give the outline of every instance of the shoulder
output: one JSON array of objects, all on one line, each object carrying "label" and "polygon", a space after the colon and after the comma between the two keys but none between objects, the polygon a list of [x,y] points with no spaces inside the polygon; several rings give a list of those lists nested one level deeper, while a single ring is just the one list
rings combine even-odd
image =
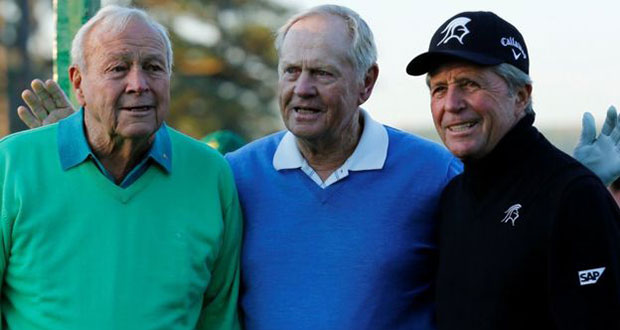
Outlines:
[{"label": "shoulder", "polygon": [[393,127],[385,126],[390,140],[390,148],[393,149],[421,152],[447,159],[453,159],[454,157],[445,147],[435,142],[419,136],[399,130]]},{"label": "shoulder", "polygon": [[0,159],[12,159],[12,161],[18,161],[24,158],[29,158],[33,156],[40,157],[44,157],[49,156],[49,153],[57,153],[57,123],[45,126],[15,133],[5,137],[0,140]]},{"label": "shoulder", "polygon": [[247,144],[236,151],[226,154],[226,158],[233,167],[238,163],[243,163],[251,160],[256,161],[260,159],[271,159],[284,135],[287,131],[281,131],[274,133],[258,139]]},{"label": "shoulder", "polygon": [[579,187],[588,187],[592,188],[592,185],[599,186],[606,192],[605,188],[600,180],[596,175],[571,156],[565,153],[554,146],[541,134],[542,138],[541,146],[533,158],[535,169],[539,174],[533,173],[534,176],[540,176],[540,182],[548,182],[547,186],[551,189],[558,189],[565,190],[582,189]]},{"label": "shoulder", "polygon": [[25,145],[30,145],[33,143],[42,143],[49,144],[52,138],[56,142],[57,123],[55,124],[48,125],[11,134],[1,139],[0,140],[0,148],[2,149],[22,146]]},{"label": "shoulder", "polygon": [[219,154],[218,151],[210,147],[205,143],[200,141],[174,129],[168,126],[166,126],[170,139],[171,143],[174,147],[198,153],[200,155],[204,155],[213,156]]},{"label": "shoulder", "polygon": [[566,182],[562,189],[561,193],[563,204],[566,205],[577,206],[589,208],[596,208],[596,204],[602,205],[615,203],[611,195],[600,179],[588,170],[585,168],[576,167],[566,170],[569,175],[563,175],[567,178],[562,181]]},{"label": "shoulder", "polygon": [[443,146],[433,141],[387,126],[385,126],[388,132],[389,140],[388,158],[399,163],[406,163],[413,170],[417,169],[425,171],[430,171],[429,173],[445,174],[450,178],[457,174],[462,172],[462,163],[455,157]]},{"label": "shoulder", "polygon": [[180,166],[184,168],[189,168],[195,166],[204,170],[215,167],[218,168],[228,168],[228,165],[221,154],[216,150],[210,147],[205,143],[184,134],[168,126],[167,128],[172,147],[172,156],[173,164],[179,164],[176,166],[173,165],[177,170]]}]

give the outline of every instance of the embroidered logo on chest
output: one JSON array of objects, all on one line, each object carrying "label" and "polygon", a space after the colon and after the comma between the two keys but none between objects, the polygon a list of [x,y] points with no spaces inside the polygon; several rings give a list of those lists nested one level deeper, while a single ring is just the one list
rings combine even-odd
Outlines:
[{"label": "embroidered logo on chest", "polygon": [[515,225],[515,221],[519,218],[519,209],[523,206],[520,204],[515,204],[511,206],[504,212],[505,214],[504,218],[500,221],[503,223],[507,223],[510,221],[513,227]]}]

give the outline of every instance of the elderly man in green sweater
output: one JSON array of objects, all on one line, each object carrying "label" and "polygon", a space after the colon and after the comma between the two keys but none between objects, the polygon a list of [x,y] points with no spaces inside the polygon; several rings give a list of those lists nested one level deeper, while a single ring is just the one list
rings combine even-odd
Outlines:
[{"label": "elderly man in green sweater", "polygon": [[70,79],[82,109],[56,124],[8,136],[0,141],[0,293],[1,326],[18,329],[239,329],[237,306],[239,278],[239,257],[242,222],[237,194],[229,167],[217,151],[166,126],[163,121],[168,111],[172,51],[166,30],[140,10],[111,6],[102,9],[78,31],[73,43]]}]

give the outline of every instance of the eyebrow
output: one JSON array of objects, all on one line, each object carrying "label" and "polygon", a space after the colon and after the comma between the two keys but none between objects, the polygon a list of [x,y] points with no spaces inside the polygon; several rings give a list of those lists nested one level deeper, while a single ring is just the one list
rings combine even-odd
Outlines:
[{"label": "eyebrow", "polygon": [[[468,81],[479,81],[481,77],[475,76],[466,76],[468,77],[460,76],[462,77],[457,77],[453,79],[451,83],[460,83]],[[434,82],[432,77],[429,81],[429,86],[441,84],[451,84],[446,80],[448,79],[442,79],[438,81]]]},{"label": "eyebrow", "polygon": [[[338,68],[338,66],[326,63],[311,63],[307,65],[306,64],[306,69],[311,71],[316,70],[322,70],[332,72],[338,74],[342,71]],[[283,60],[282,62],[281,60],[279,67],[285,68],[291,66],[300,67],[304,66],[299,62],[291,62]]]}]

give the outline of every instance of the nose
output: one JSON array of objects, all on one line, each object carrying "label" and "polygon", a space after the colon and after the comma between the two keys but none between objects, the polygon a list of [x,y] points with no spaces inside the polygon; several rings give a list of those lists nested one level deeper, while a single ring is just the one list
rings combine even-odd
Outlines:
[{"label": "nose", "polygon": [[459,112],[465,108],[465,103],[462,92],[460,88],[454,84],[450,84],[447,88],[446,94],[444,98],[444,110],[450,112]]},{"label": "nose", "polygon": [[298,77],[295,82],[294,93],[298,96],[304,98],[315,96],[317,92],[314,82],[310,73],[306,71],[302,71]]},{"label": "nose", "polygon": [[127,80],[126,93],[133,93],[140,94],[145,92],[149,90],[148,80],[147,77],[147,73],[142,69],[137,67],[133,67],[130,71],[127,76]]}]

